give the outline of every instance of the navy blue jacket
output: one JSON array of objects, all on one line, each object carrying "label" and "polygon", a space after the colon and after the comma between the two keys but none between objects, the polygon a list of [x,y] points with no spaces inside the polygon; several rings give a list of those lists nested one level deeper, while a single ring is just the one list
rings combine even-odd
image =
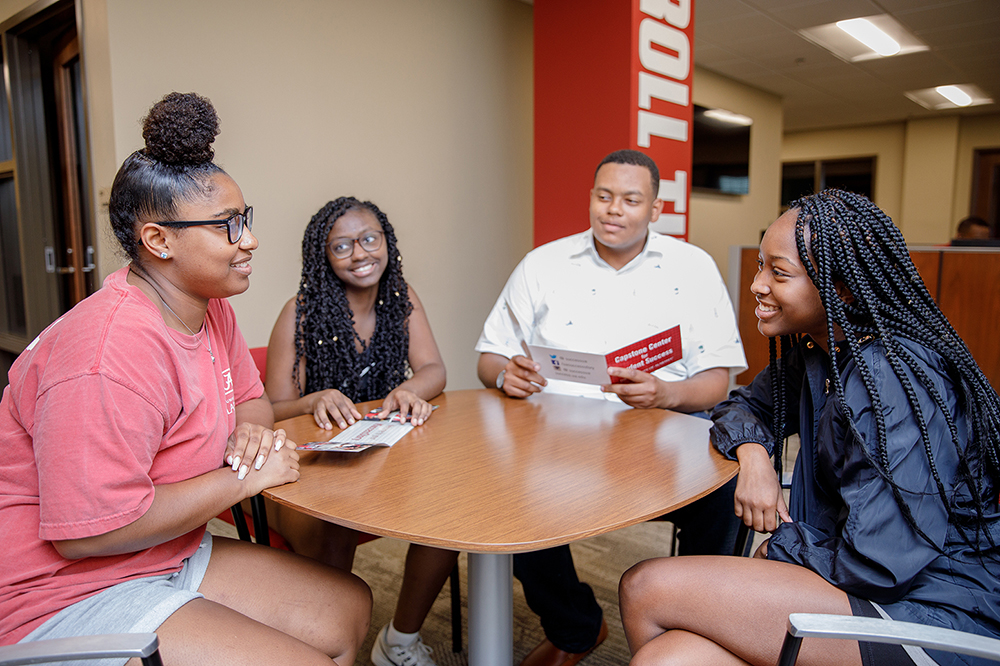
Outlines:
[{"label": "navy blue jacket", "polygon": [[[917,423],[903,386],[890,367],[880,340],[869,342],[859,349],[878,386],[886,426],[889,469],[917,524],[934,545],[917,534],[901,512],[886,480],[878,473],[868,456],[878,457],[874,413],[859,368],[842,343],[838,355],[848,414],[844,411],[829,380],[829,355],[807,338],[790,352],[785,373],[787,398],[786,434],[799,433],[801,445],[794,469],[789,508],[793,522],[780,525],[769,540],[768,559],[804,565],[850,595],[876,602],[894,619],[929,624],[1000,637],[1000,553],[993,548],[994,560],[984,564],[949,518],[937,491]],[[712,440],[719,452],[733,460],[738,445],[755,441],[773,452],[771,374],[766,369],[748,386],[732,392],[713,412]],[[935,466],[957,515],[972,515],[970,488],[958,478],[958,458],[946,420],[921,380],[908,374],[925,417]],[[959,406],[954,385],[941,356],[913,341],[899,340],[928,377],[956,423],[961,443],[968,439],[967,419]],[[997,489],[988,480],[983,491],[988,501],[988,530],[1000,546],[1000,516],[997,505]],[[933,651],[930,655],[941,664],[978,662]],[[981,535],[980,548],[990,553],[989,540]]]}]

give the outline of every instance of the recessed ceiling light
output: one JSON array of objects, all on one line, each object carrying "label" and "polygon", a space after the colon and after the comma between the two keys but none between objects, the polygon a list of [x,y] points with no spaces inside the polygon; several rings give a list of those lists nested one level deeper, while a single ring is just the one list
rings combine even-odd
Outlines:
[{"label": "recessed ceiling light", "polygon": [[857,18],[837,22],[836,26],[881,56],[886,57],[896,55],[900,50],[900,44],[865,18]]},{"label": "recessed ceiling light", "polygon": [[749,117],[726,110],[713,108],[704,110],[704,116],[724,123],[745,126],[749,126],[753,124],[753,120]]},{"label": "recessed ceiling light", "polygon": [[980,88],[971,84],[958,84],[941,86],[906,92],[906,97],[926,108],[932,110],[952,109],[969,106],[975,106],[994,103],[992,99]]},{"label": "recessed ceiling light", "polygon": [[850,62],[854,62],[928,50],[929,47],[910,33],[892,17],[887,15],[878,15],[851,19],[800,30],[799,34],[808,40],[830,51],[839,57]]},{"label": "recessed ceiling light", "polygon": [[942,96],[957,106],[962,107],[969,106],[972,101],[972,97],[958,86],[953,85],[937,86],[935,90]]}]

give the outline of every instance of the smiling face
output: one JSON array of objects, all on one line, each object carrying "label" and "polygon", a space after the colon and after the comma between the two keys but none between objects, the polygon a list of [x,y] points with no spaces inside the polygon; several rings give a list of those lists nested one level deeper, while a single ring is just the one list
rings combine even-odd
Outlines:
[{"label": "smiling face", "polygon": [[327,236],[327,244],[326,253],[327,259],[335,274],[344,284],[346,289],[368,289],[377,286],[387,265],[388,254],[387,241],[383,238],[379,249],[372,251],[365,250],[358,241],[353,244],[353,250],[350,256],[343,258],[338,258],[333,255],[330,244],[335,239],[346,239],[353,241],[371,232],[383,233],[381,226],[375,215],[366,209],[351,209],[337,219]]},{"label": "smiling face", "polygon": [[223,298],[242,293],[249,287],[249,277],[252,271],[250,264],[252,251],[258,247],[257,238],[245,227],[242,236],[236,244],[229,243],[226,221],[232,214],[244,212],[247,207],[240,189],[233,179],[226,174],[220,173],[210,178],[206,194],[189,201],[179,201],[175,204],[178,221],[219,219],[219,225],[194,226],[183,229],[163,228],[169,236],[171,261],[185,283],[184,290],[200,299]]},{"label": "smiling face", "polygon": [[755,313],[758,318],[758,330],[767,337],[795,334],[808,334],[818,343],[825,346],[827,335],[827,317],[818,291],[809,277],[799,257],[795,239],[795,227],[798,210],[793,208],[784,214],[768,228],[761,242],[757,273],[750,288],[758,302]]},{"label": "smiling face", "polygon": [[657,219],[662,209],[662,202],[653,194],[650,172],[646,167],[627,164],[607,163],[597,171],[590,199],[590,219],[598,253],[612,268],[619,269],[640,254],[645,242],[649,224]]}]

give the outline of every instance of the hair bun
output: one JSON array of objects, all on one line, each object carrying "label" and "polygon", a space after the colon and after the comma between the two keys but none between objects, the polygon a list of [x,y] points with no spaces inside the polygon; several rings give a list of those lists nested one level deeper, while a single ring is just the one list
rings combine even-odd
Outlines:
[{"label": "hair bun", "polygon": [[219,131],[219,119],[210,100],[194,93],[183,93],[171,92],[151,108],[143,123],[143,135],[146,145],[145,154],[162,163],[173,166],[194,166],[211,162],[215,154],[211,145]]}]

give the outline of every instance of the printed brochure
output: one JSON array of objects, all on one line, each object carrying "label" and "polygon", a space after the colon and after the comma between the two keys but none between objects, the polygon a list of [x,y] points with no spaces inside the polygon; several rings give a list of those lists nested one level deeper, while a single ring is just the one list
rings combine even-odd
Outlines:
[{"label": "printed brochure", "polygon": [[616,377],[608,375],[608,367],[630,368],[649,373],[666,366],[680,359],[682,354],[681,349],[680,330],[679,325],[607,354],[596,354],[532,345],[528,345],[532,357],[541,367],[540,374],[546,378],[589,384],[604,385],[626,381]]}]

